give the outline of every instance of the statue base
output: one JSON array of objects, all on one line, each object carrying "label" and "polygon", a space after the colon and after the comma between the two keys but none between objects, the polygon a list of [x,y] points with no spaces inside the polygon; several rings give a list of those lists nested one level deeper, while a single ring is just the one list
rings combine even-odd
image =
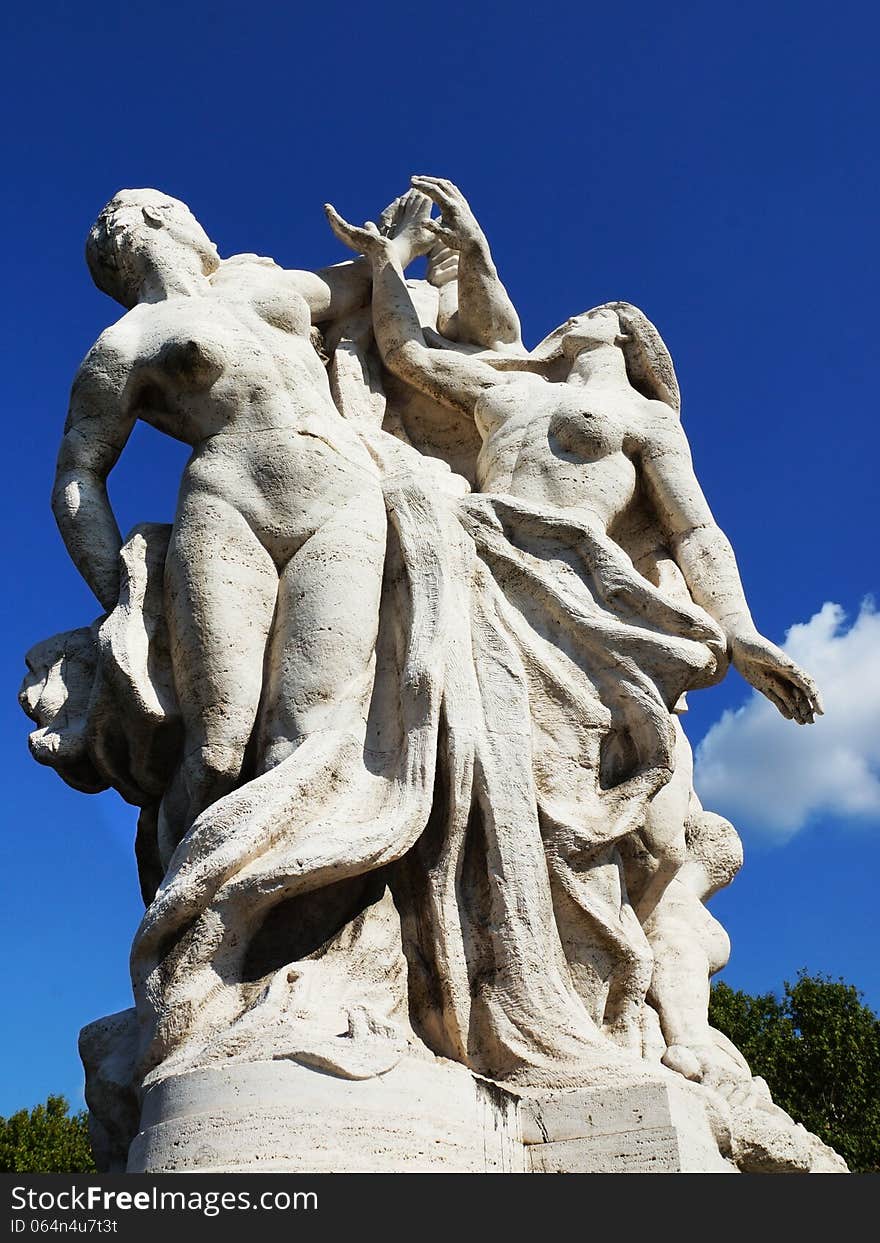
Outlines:
[{"label": "statue base", "polygon": [[161,1081],[145,1094],[140,1129],[128,1152],[128,1173],[202,1172],[375,1173],[436,1172],[460,1173],[736,1172],[735,1165],[721,1156],[702,1102],[689,1085],[646,1078],[610,1086],[519,1094],[482,1079],[452,1061],[407,1058],[386,1074],[365,1080],[347,1080],[287,1061],[245,1063],[193,1071]]},{"label": "statue base", "polygon": [[344,1079],[288,1061],[244,1063],[193,1071],[162,1081],[147,1091],[143,1103],[140,1132],[129,1147],[127,1173],[201,1172],[374,1173],[434,1172],[526,1172],[525,1153],[519,1134],[517,1098],[458,1065],[444,1060],[407,1058],[382,1076],[361,1080]]},{"label": "statue base", "polygon": [[736,1165],[721,1154],[718,1138],[712,1131],[704,1102],[688,1083],[646,1080],[629,1084],[554,1092],[520,1101],[520,1129],[526,1152],[527,1171],[534,1173],[738,1173]]}]

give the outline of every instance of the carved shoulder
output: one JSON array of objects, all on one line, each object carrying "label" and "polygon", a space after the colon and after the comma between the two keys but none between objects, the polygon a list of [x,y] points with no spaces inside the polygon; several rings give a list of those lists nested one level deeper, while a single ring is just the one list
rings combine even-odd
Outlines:
[{"label": "carved shoulder", "polygon": [[677,412],[664,402],[639,397],[638,415],[633,420],[628,437],[631,452],[649,459],[663,455],[679,453],[689,454],[688,440]]},{"label": "carved shoulder", "polygon": [[226,260],[212,281],[213,288],[218,293],[249,304],[264,321],[297,335],[307,335],[311,324],[311,314],[303,289],[303,273],[283,269],[271,259],[255,255],[238,255]]},{"label": "carved shoulder", "polygon": [[68,421],[88,416],[89,412],[96,405],[103,407],[109,402],[119,405],[137,362],[137,351],[135,347],[135,335],[126,321],[127,316],[101,334],[86,355],[79,367],[72,383]]}]

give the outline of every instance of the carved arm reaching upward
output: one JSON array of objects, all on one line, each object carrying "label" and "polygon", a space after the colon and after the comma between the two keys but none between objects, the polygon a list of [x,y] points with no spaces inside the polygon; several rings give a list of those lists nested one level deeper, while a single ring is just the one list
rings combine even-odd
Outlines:
[{"label": "carved arm reaching upward", "polygon": [[427,345],[403,275],[403,267],[393,242],[382,236],[374,223],[368,222],[361,229],[349,224],[328,204],[325,209],[331,228],[343,243],[364,254],[372,265],[373,283],[373,322],[377,344],[383,360],[390,371],[444,405],[473,417],[476,404],[483,393],[504,380],[494,368],[478,359],[450,350],[430,349]]},{"label": "carved arm reaching upward", "polygon": [[523,348],[519,318],[507,292],[498,275],[486,237],[463,194],[452,182],[441,178],[413,176],[412,186],[433,201],[442,213],[442,221],[427,220],[424,224],[442,244],[458,254],[457,276],[458,290],[457,339],[483,346],[488,349]]}]

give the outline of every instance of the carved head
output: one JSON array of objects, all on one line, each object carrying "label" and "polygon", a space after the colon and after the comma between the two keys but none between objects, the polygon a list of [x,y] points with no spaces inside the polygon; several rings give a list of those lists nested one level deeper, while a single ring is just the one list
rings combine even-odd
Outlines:
[{"label": "carved head", "polygon": [[603,344],[614,345],[623,345],[625,338],[621,331],[620,321],[617,312],[608,305],[603,305],[569,319],[564,327],[561,338],[561,348],[566,357],[572,359],[584,350]]},{"label": "carved head", "polygon": [[647,398],[663,401],[678,413],[681,405],[680,392],[671,357],[657,329],[638,307],[626,302],[618,301],[604,304],[571,318],[552,332],[527,355],[487,360],[500,370],[528,370],[546,374],[559,366],[561,360],[570,360],[582,350],[601,343],[619,345],[623,352],[628,378],[633,388]]},{"label": "carved head", "polygon": [[154,189],[133,189],[118,192],[103,209],[89,232],[86,244],[86,260],[96,286],[127,308],[135,306],[143,282],[150,273],[168,266],[179,272],[191,270],[196,274],[208,276],[218,268],[220,261],[216,248],[184,203]]}]

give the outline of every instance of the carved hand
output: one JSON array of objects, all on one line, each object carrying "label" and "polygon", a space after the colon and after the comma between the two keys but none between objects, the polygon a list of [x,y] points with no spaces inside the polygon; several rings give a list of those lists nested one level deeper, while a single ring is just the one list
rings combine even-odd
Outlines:
[{"label": "carved hand", "polygon": [[739,636],[734,636],[731,641],[732,663],[745,679],[772,702],[786,719],[792,719],[801,724],[813,723],[816,715],[824,713],[818,688],[811,678],[776,645],[755,631]]},{"label": "carved hand", "polygon": [[378,224],[380,233],[394,241],[402,265],[405,269],[412,260],[425,254],[436,245],[436,236],[429,226],[432,204],[431,199],[416,189],[412,189],[393,201],[381,214]]},{"label": "carved hand", "polygon": [[439,289],[449,283],[458,279],[459,273],[459,254],[447,246],[443,242],[437,241],[428,254],[426,277],[429,283]]},{"label": "carved hand", "polygon": [[393,246],[393,241],[382,234],[374,222],[368,221],[361,227],[353,225],[340,216],[331,204],[324,204],[324,210],[331,228],[338,239],[353,250],[368,257],[378,256],[389,251]]},{"label": "carved hand", "polygon": [[442,212],[442,222],[428,220],[425,225],[435,234],[435,240],[440,240],[450,249],[459,251],[474,247],[486,247],[485,235],[462,192],[450,181],[440,178],[421,176],[413,176],[411,180],[414,188],[428,196]]},{"label": "carved hand", "polygon": [[338,239],[355,251],[370,257],[393,251],[404,270],[414,258],[424,254],[436,244],[435,234],[427,228],[432,201],[418,191],[411,190],[387,206],[380,217],[379,224],[369,221],[359,228],[344,220],[329,203],[323,207],[329,223]]}]

